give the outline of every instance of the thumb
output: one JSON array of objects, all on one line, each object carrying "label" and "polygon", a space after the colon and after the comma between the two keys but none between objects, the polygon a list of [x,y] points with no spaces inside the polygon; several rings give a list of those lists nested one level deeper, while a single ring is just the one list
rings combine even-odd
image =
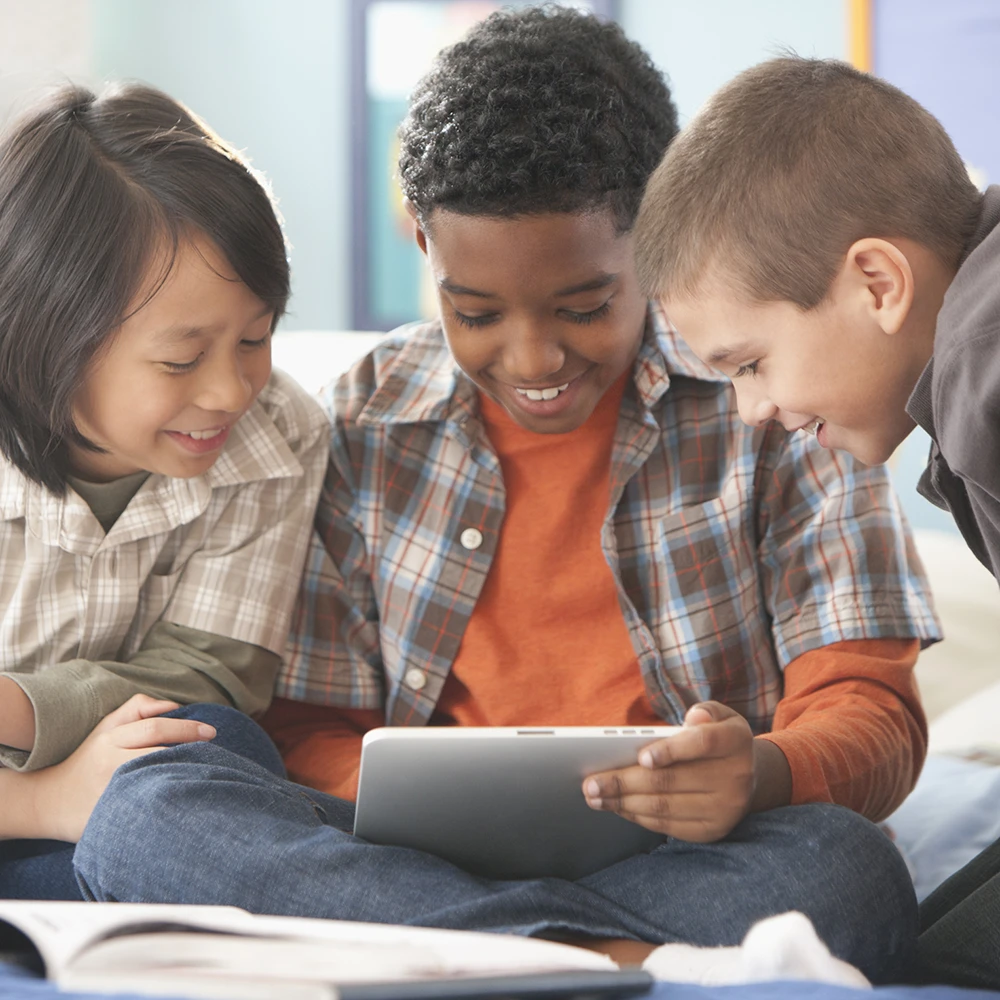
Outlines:
[{"label": "thumb", "polygon": [[722,721],[734,715],[734,710],[716,701],[708,701],[695,704],[688,709],[684,721],[684,726],[689,727]]}]

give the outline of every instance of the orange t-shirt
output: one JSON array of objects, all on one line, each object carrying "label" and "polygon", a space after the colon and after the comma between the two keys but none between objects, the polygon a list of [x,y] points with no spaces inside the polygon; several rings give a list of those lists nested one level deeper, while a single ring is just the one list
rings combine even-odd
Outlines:
[{"label": "orange t-shirt", "polygon": [[493,399],[480,395],[482,422],[500,460],[506,492],[504,520],[490,571],[465,630],[462,642],[431,720],[431,725],[636,725],[663,724],[649,702],[619,601],[616,580],[601,551],[601,532],[609,503],[611,451],[620,407],[629,372],[608,388],[590,417],[577,429],[565,434],[540,434],[522,428]]}]

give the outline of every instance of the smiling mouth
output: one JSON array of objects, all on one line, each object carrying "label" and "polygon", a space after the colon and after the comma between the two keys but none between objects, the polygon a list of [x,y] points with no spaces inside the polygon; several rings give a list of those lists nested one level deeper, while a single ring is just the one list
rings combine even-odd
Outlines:
[{"label": "smiling mouth", "polygon": [[181,431],[176,431],[173,433],[181,434],[197,441],[207,440],[219,436],[226,428],[226,426],[221,426],[203,430]]},{"label": "smiling mouth", "polygon": [[815,420],[797,429],[814,436],[817,436],[820,428],[822,427],[824,422],[818,418],[813,419]]},{"label": "smiling mouth", "polygon": [[516,392],[530,400],[535,401],[547,401],[555,399],[564,391],[569,388],[570,383],[566,383],[560,386],[541,389],[523,389],[518,387],[514,387]]}]

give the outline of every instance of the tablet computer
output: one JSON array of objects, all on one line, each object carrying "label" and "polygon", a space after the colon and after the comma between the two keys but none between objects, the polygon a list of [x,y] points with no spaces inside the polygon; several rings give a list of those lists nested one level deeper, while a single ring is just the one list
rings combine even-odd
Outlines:
[{"label": "tablet computer", "polygon": [[678,726],[653,727],[383,727],[368,732],[363,741],[354,834],[371,842],[415,848],[441,857],[472,873],[495,879],[532,878],[550,876],[577,879],[660,844],[664,837],[609,812],[594,811],[587,806],[580,786],[586,775],[636,764],[639,750],[652,742],[680,731]]}]

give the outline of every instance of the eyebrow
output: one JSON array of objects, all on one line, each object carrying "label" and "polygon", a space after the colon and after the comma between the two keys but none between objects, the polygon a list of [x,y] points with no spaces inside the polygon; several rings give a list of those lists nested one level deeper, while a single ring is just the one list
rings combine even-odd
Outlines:
[{"label": "eyebrow", "polygon": [[498,297],[494,293],[473,289],[456,283],[445,277],[438,282],[440,288],[452,294],[489,299]]},{"label": "eyebrow", "polygon": [[[154,336],[155,340],[162,343],[183,343],[201,336],[206,332],[206,328],[201,326],[186,327],[180,326],[172,326],[159,331]],[[250,323],[255,323],[274,312],[273,306],[265,306],[260,312],[251,319]]]},{"label": "eyebrow", "polygon": [[[555,297],[567,297],[589,291],[602,289],[616,282],[621,276],[617,273],[602,272],[600,275],[578,284],[560,290],[554,293]],[[438,282],[440,288],[452,294],[488,299],[499,298],[495,293],[475,289],[461,285],[446,277]]]},{"label": "eyebrow", "polygon": [[716,365],[727,360],[732,356],[738,354],[745,353],[747,349],[745,342],[727,347],[717,349],[708,356],[707,362],[712,365]]}]

